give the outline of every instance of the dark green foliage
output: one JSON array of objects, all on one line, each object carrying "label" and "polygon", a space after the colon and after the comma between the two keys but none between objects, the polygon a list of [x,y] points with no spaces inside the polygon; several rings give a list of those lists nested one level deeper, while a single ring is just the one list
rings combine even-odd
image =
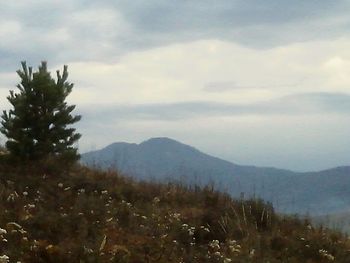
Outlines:
[{"label": "dark green foliage", "polygon": [[66,98],[72,90],[73,84],[67,81],[68,75],[67,66],[64,66],[62,75],[57,70],[57,80],[53,79],[48,71],[46,62],[43,61],[37,72],[32,73],[32,68],[27,66],[25,62],[22,62],[22,70],[18,70],[17,72],[21,80],[17,86],[19,93],[11,91],[7,98],[13,108],[8,111],[4,111],[2,117],[2,127],[0,130],[8,139],[6,143],[6,147],[11,156],[22,161],[26,161],[62,158],[67,161],[74,161],[78,159],[77,149],[73,145],[82,135],[75,133],[75,129],[67,126],[73,124],[81,119],[81,116],[71,114],[76,105],[69,105],[65,102]]}]

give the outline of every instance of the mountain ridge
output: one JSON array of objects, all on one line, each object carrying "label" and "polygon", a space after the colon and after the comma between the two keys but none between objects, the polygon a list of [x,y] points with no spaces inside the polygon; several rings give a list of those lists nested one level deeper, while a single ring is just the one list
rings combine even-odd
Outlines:
[{"label": "mountain ridge", "polygon": [[319,215],[343,211],[350,208],[350,202],[343,200],[350,198],[350,175],[350,166],[343,166],[315,172],[299,172],[271,167],[261,167],[250,165],[240,165],[206,154],[191,146],[179,142],[173,139],[165,137],[155,137],[137,144],[133,143],[113,143],[99,150],[82,154],[82,163],[88,166],[96,166],[103,169],[115,169],[125,174],[140,180],[152,180],[164,182],[178,182],[190,185],[197,185],[201,186],[212,184],[219,190],[227,192],[234,197],[240,197],[243,193],[248,197],[258,197],[273,203],[278,211],[290,213],[309,213]]}]

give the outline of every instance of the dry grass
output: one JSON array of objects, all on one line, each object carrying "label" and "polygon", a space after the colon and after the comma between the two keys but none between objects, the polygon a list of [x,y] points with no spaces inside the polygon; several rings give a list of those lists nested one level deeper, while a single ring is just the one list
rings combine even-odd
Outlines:
[{"label": "dry grass", "polygon": [[164,185],[152,183],[136,182],[112,172],[104,172],[77,167],[69,172],[43,174],[41,170],[27,169],[17,169],[3,166],[0,173],[0,258],[0,262],[7,262],[6,256],[12,262],[32,263],[49,262],[184,262],[292,262],[318,262],[350,262],[350,243],[347,238],[339,233],[330,231],[321,227],[314,227],[307,221],[292,217],[285,217],[275,214],[272,206],[260,200],[232,200],[229,196],[216,192],[210,187],[203,189],[196,188],[191,189],[175,184]]}]

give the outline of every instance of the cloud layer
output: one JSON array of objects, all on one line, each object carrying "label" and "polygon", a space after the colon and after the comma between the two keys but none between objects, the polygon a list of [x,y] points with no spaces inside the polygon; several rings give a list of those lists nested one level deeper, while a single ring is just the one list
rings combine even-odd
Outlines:
[{"label": "cloud layer", "polygon": [[302,41],[321,40],[349,35],[349,14],[350,5],[348,1],[304,1],[300,0],[291,2],[272,0],[261,2],[250,0],[231,1],[227,0],[211,1],[161,1],[157,0],[115,1],[105,0],[101,1],[81,0],[76,1],[20,0],[15,2],[9,1],[1,3],[0,36],[2,40],[0,44],[0,53],[2,58],[0,62],[1,70],[12,68],[17,61],[25,59],[33,62],[45,59],[55,63],[74,60],[84,61],[91,60],[116,62],[120,55],[135,50],[143,50],[180,42],[188,42],[203,39],[217,39],[228,41],[255,48],[269,48]]},{"label": "cloud layer", "polygon": [[202,102],[196,101],[172,103],[141,104],[135,105],[116,105],[104,107],[101,104],[94,107],[81,108],[83,115],[88,117],[95,122],[107,122],[114,118],[118,120],[153,120],[172,121],[184,119],[188,119],[212,117],[226,117],[250,115],[251,116],[263,116],[276,115],[281,116],[285,115],[296,116],[304,116],[328,114],[338,114],[350,115],[350,95],[337,93],[307,93],[300,94],[282,97],[277,99],[248,104],[233,104],[213,102]]}]

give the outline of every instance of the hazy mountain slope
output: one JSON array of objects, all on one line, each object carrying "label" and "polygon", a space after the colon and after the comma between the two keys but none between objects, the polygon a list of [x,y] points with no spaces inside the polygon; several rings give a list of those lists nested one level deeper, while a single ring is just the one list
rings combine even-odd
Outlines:
[{"label": "hazy mountain slope", "polygon": [[265,177],[278,177],[282,175],[286,176],[295,175],[292,172],[273,168],[258,168],[251,166],[240,166],[203,153],[194,148],[168,138],[154,138],[139,144],[114,143],[99,151],[90,152],[82,155],[82,162],[88,165],[95,165],[101,168],[115,168],[131,176],[141,179],[146,179],[183,181],[203,185],[203,184],[214,183],[216,187],[230,190],[234,193],[244,192],[248,194],[253,194],[256,187],[263,184]]},{"label": "hazy mountain slope", "polygon": [[272,202],[278,211],[290,213],[309,213],[317,215],[342,211],[350,208],[350,167],[341,167],[320,172],[298,173],[286,170],[271,168],[238,165],[203,153],[192,147],[168,138],[153,138],[140,144],[114,143],[98,151],[89,152],[82,155],[82,162],[90,166],[95,165],[103,169],[112,168],[139,179],[152,179],[162,181],[180,181],[185,183],[203,185],[213,183],[218,189],[227,191],[237,198],[243,191],[246,196],[256,196]]}]

